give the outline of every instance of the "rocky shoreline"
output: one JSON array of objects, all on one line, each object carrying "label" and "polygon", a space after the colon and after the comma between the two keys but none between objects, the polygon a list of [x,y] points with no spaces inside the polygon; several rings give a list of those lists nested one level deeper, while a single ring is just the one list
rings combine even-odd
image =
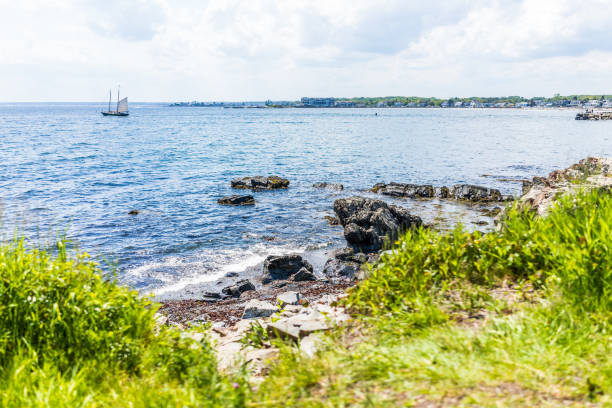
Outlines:
[{"label": "rocky shoreline", "polygon": [[[424,225],[423,220],[400,205],[389,204],[382,200],[359,196],[335,199],[333,206],[334,216],[326,216],[330,225],[341,227],[347,246],[332,251],[321,269],[315,271],[312,265],[299,254],[270,255],[265,260],[260,274],[252,276],[253,282],[248,279],[237,280],[218,291],[208,291],[189,299],[162,301],[161,313],[166,316],[165,322],[187,328],[190,324],[206,321],[225,326],[231,326],[241,320],[248,303],[255,300],[275,305],[275,298],[286,292],[296,292],[312,303],[338,295],[366,275],[365,265],[375,263],[380,253],[389,243],[406,229]],[[505,199],[498,190],[472,185],[456,185],[450,188],[397,183],[378,183],[371,191],[382,195],[404,199],[427,198],[440,198],[475,203],[501,202]],[[287,189],[290,181],[278,176],[255,176],[235,179],[230,182],[233,189],[249,189],[256,193],[268,190]],[[253,205],[257,202],[253,195],[233,195],[217,200],[220,205]],[[312,188],[342,191],[345,187],[341,184],[321,182],[313,184]],[[495,209],[485,209],[483,214],[488,217],[495,215]]]},{"label": "rocky shoreline", "polygon": [[[312,265],[299,254],[269,255],[264,262],[261,274],[255,278],[257,286],[247,279],[239,280],[217,292],[206,293],[203,297],[195,299],[163,301],[159,310],[161,323],[185,328],[204,322],[210,322],[216,337],[221,366],[227,367],[240,356],[256,361],[262,356],[270,357],[270,350],[262,354],[261,350],[242,345],[242,338],[255,322],[268,331],[269,335],[281,335],[295,340],[307,338],[348,318],[344,310],[335,306],[338,298],[344,296],[345,290],[367,276],[366,264],[375,264],[380,254],[394,238],[407,229],[423,226],[423,220],[402,207],[371,198],[354,196],[335,200],[333,208],[337,225],[343,229],[346,247],[334,250],[320,271],[315,271]],[[588,158],[566,169],[553,172],[546,178],[538,177],[523,182],[523,194],[518,200],[519,205],[527,206],[539,215],[545,215],[558,194],[574,191],[580,188],[599,188],[612,189],[612,159]],[[499,203],[509,200],[497,190],[473,185],[456,185],[450,188],[396,183],[378,183],[371,191],[379,194],[410,199],[430,199],[437,198],[475,203]],[[241,178],[239,188],[253,188],[254,191],[273,188],[287,188],[288,182],[278,182],[279,177],[272,177],[272,185],[265,177]],[[482,210],[489,212],[485,215],[500,221],[505,213],[500,207]],[[339,185],[320,183],[312,187],[340,190]],[[306,347],[316,348],[311,341],[305,341]]]}]

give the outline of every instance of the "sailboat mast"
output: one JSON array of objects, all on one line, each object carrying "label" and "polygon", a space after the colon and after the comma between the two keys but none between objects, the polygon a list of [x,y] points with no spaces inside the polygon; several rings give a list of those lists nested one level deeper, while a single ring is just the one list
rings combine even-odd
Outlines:
[{"label": "sailboat mast", "polygon": [[120,90],[120,86],[118,86],[118,92],[117,107],[116,111],[118,112],[119,110],[119,103],[120,93],[119,95]]},{"label": "sailboat mast", "polygon": [[109,99],[108,110],[110,113],[110,109],[112,94],[112,89],[109,89]]}]

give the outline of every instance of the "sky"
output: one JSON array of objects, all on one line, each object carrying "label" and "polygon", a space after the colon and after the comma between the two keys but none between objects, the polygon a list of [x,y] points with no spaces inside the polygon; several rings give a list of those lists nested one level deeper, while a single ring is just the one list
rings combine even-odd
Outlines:
[{"label": "sky", "polygon": [[103,101],[111,87],[136,101],[181,101],[296,100],[303,96],[419,96],[452,97],[521,95],[526,97],[539,96],[612,93],[612,5],[609,0],[442,0],[214,0],[0,0],[0,101]]}]

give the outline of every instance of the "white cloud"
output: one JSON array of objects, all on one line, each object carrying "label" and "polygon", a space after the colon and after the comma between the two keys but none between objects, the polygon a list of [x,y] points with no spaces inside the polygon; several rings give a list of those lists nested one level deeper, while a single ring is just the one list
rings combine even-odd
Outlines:
[{"label": "white cloud", "polygon": [[100,100],[108,87],[119,83],[134,100],[216,100],[297,98],[303,95],[405,95],[464,96],[490,94],[550,95],[554,92],[610,92],[612,45],[608,40],[607,24],[612,20],[612,10],[604,0],[593,0],[579,4],[566,0],[484,1],[455,0],[422,2],[395,0],[296,0],[288,2],[265,0],[188,1],[154,0],[72,0],[58,1],[28,0],[20,2],[0,0],[0,100]]}]

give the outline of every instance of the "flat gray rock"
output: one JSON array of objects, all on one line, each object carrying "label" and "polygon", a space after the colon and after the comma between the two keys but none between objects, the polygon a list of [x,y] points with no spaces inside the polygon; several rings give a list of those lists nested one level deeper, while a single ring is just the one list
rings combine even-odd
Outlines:
[{"label": "flat gray rock", "polygon": [[307,336],[314,332],[318,332],[331,329],[324,315],[320,313],[311,313],[313,314],[304,315],[300,314],[284,319],[279,320],[268,324],[267,327],[268,334],[272,337],[289,338],[295,340],[297,340]]},{"label": "flat gray rock", "polygon": [[278,311],[277,307],[268,302],[252,299],[245,306],[243,314],[242,319],[261,318],[270,316]]},{"label": "flat gray rock", "polygon": [[299,292],[292,291],[288,291],[282,293],[277,296],[277,302],[280,306],[289,305],[298,305],[306,300],[303,297]]}]

